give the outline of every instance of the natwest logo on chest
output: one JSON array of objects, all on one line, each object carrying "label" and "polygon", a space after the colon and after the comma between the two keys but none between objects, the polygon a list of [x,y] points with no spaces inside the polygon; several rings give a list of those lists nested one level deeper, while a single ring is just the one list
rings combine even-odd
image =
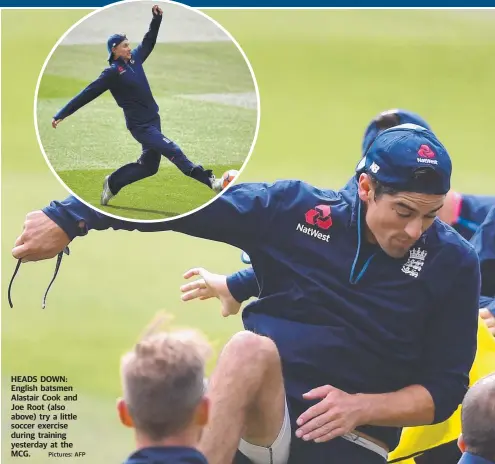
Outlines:
[{"label": "natwest logo on chest", "polygon": [[300,223],[297,224],[296,229],[297,230],[321,240],[328,242],[331,234],[324,234],[319,230],[328,230],[332,226],[331,209],[330,205],[319,205],[312,209],[311,209],[305,213],[305,220],[306,224],[316,227],[309,227]]},{"label": "natwest logo on chest", "polygon": [[326,230],[330,228],[332,224],[331,209],[329,205],[319,205],[312,209],[308,210],[305,215],[306,223],[312,225],[316,225],[318,228]]}]

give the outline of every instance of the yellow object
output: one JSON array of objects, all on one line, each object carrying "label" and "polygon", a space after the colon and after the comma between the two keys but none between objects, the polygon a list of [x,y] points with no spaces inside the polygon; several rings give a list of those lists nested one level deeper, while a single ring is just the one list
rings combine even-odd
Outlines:
[{"label": "yellow object", "polygon": [[[435,425],[404,428],[401,437],[399,445],[393,452],[389,454],[389,462],[405,464],[414,464],[414,460],[409,457],[421,454],[422,452],[452,441],[457,440],[461,432],[461,425],[460,414],[461,406],[455,412],[447,421]],[[491,334],[482,319],[479,319],[478,330],[478,344],[477,353],[470,374],[470,386],[481,378],[491,373],[495,372],[495,339]]]}]

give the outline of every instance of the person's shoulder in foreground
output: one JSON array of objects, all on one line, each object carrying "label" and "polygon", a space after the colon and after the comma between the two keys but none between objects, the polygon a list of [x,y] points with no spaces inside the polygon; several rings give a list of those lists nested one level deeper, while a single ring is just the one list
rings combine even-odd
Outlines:
[{"label": "person's shoulder in foreground", "polygon": [[[471,240],[479,255],[482,263],[486,263],[490,262],[495,263],[495,204],[487,215],[484,221]],[[495,279],[495,274],[491,277]]]},{"label": "person's shoulder in foreground", "polygon": [[125,462],[125,464],[207,464],[207,461],[203,454],[194,448],[174,446],[172,447],[158,447],[147,447],[134,452],[129,456]]},{"label": "person's shoulder in foreground", "polygon": [[490,317],[486,310],[491,314],[492,321],[490,325],[491,332],[495,334],[495,327],[493,323],[495,316],[495,205],[488,214],[485,220],[481,225],[471,240],[480,258],[481,274],[482,280],[480,304],[480,308],[487,308],[483,312],[482,316],[485,320]]},{"label": "person's shoulder in foreground", "polygon": [[481,379],[472,386],[466,395],[463,401],[461,411],[462,433],[458,441],[459,448],[464,453],[458,464],[495,464],[495,372]]},{"label": "person's shoulder in foreground", "polygon": [[467,239],[469,240],[484,221],[488,213],[495,205],[495,196],[464,194],[455,194],[453,191],[452,195],[457,207],[452,222],[453,227]]},{"label": "person's shoulder in foreground", "polygon": [[467,452],[465,454],[464,452],[459,462],[459,464],[495,464],[495,461],[489,460],[477,455]]}]

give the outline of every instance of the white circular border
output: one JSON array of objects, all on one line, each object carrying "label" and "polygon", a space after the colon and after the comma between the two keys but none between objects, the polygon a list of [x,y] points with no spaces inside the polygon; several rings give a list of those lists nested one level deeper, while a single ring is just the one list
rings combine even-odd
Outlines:
[{"label": "white circular border", "polygon": [[44,149],[39,133],[37,111],[38,96],[40,84],[46,68],[53,54],[60,44],[69,33],[81,23],[87,19],[103,10],[114,7],[118,7],[121,3],[138,3],[142,0],[123,0],[95,10],[82,18],[69,28],[60,38],[53,47],[46,59],[39,75],[35,91],[34,106],[34,122],[37,139],[42,153],[48,166],[56,178],[69,193],[82,203],[104,215],[120,220],[137,223],[158,223],[172,221],[192,214],[204,208],[209,205],[226,192],[231,186],[235,184],[248,162],[251,156],[257,141],[259,131],[261,111],[259,90],[257,81],[251,64],[244,51],[234,37],[220,24],[212,18],[198,9],[172,0],[155,0],[156,4],[163,3],[169,3],[178,5],[198,13],[213,23],[223,31],[237,47],[244,59],[250,72],[255,86],[257,103],[257,117],[255,133],[249,152],[236,177],[225,189],[206,203],[186,213],[169,218],[150,220],[128,218],[112,214],[98,208],[82,199],[71,190],[60,177],[54,169],[49,160]]}]

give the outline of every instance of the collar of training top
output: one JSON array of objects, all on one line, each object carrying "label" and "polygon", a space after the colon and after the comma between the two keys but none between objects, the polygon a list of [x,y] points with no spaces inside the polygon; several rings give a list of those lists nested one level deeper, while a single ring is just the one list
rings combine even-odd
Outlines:
[{"label": "collar of training top", "polygon": [[[450,189],[450,181],[452,169],[451,159],[446,149],[431,131],[421,126],[413,124],[404,124],[385,130],[379,134],[357,166],[356,171],[357,175],[368,171],[379,181],[385,185],[392,187],[400,191],[441,195],[446,194]],[[425,168],[433,170],[438,174],[433,182],[419,186],[414,181],[414,172],[419,168]]]},{"label": "collar of training top", "polygon": [[125,464],[151,464],[161,462],[170,462],[188,464],[207,464],[205,457],[196,449],[191,447],[175,446],[154,446],[140,449],[131,454]]}]

